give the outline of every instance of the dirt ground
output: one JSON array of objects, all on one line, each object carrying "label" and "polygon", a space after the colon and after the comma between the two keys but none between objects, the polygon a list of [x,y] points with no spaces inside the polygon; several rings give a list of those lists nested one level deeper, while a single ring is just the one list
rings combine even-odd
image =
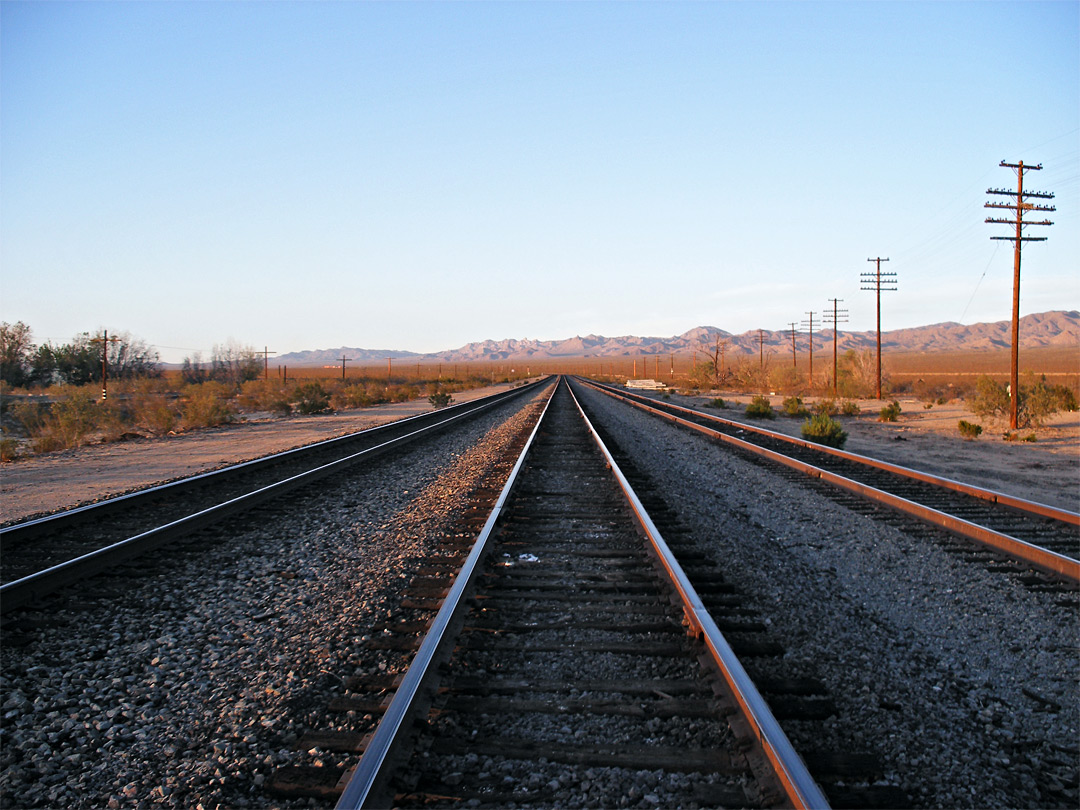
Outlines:
[{"label": "dirt ground", "polygon": [[[324,415],[276,418],[269,414],[248,415],[245,422],[157,439],[148,438],[89,446],[15,460],[0,466],[0,524],[13,523],[248,460],[358,431],[433,410],[426,399]],[[505,384],[454,393],[453,403],[463,403],[509,388]]]},{"label": "dirt ground", "polygon": [[[975,416],[958,400],[926,409],[924,401],[900,398],[901,412],[896,423],[878,422],[878,414],[887,401],[859,400],[860,416],[838,418],[849,435],[845,450],[1072,511],[1080,511],[1080,412],[1056,413],[1043,428],[1019,430],[1021,438],[1035,433],[1036,442],[1003,441],[1007,422],[991,422]],[[799,437],[804,419],[779,416],[773,420],[750,420],[743,413],[753,395],[723,395],[727,408],[713,411],[724,417]],[[964,440],[957,426],[961,419],[984,426],[978,440]],[[710,397],[675,397],[671,399],[701,405]],[[778,412],[785,397],[771,396],[771,403]]]},{"label": "dirt ground", "polygon": [[[0,466],[0,522],[7,524],[348,433],[430,410],[426,399],[328,415],[284,418],[252,417],[246,422],[162,439],[138,439],[126,442],[96,445],[24,459]],[[860,401],[861,416],[840,418],[850,435],[844,449],[1074,511],[1080,511],[1080,413],[1058,414],[1048,425],[1036,431],[1036,443],[1002,441],[1003,425],[984,424],[984,435],[972,442],[959,437],[958,420],[980,422],[958,402],[926,408],[918,400],[900,400],[902,411],[897,423],[879,423],[876,416],[883,403],[869,400]],[[744,406],[752,397],[724,395],[729,407],[717,412],[728,418],[743,420]],[[756,424],[797,436],[803,420],[782,417]],[[507,387],[502,385],[455,394],[455,402],[464,402]],[[675,395],[671,399],[699,405],[710,398],[686,398]],[[779,408],[783,397],[771,397],[774,408]]]}]

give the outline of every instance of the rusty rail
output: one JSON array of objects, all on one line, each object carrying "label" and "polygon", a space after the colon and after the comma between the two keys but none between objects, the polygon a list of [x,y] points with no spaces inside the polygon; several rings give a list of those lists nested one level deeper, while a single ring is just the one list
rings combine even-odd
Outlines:
[{"label": "rusty rail", "polygon": [[[722,432],[647,404],[647,398],[628,396],[604,386],[582,380],[584,384],[651,414],[770,459],[776,462],[893,508],[998,550],[1016,559],[1075,584],[1080,584],[1080,561],[870,486]],[[769,430],[724,419],[680,406],[665,403],[665,407],[721,424],[834,455],[978,497],[1010,508],[1060,520],[1071,525],[1080,525],[1080,515],[1051,507],[930,475],[852,453],[824,447]]]}]

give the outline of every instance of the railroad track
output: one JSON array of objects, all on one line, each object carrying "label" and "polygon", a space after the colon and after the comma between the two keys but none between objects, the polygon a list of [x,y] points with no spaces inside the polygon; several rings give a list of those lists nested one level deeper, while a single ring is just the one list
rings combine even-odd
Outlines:
[{"label": "railroad track", "polygon": [[537,388],[543,381],[488,397],[225,468],[6,527],[0,529],[0,613],[8,613],[78,581],[152,551],[178,538],[189,537],[195,532],[359,464],[445,430]]},{"label": "railroad track", "polygon": [[[326,799],[343,790],[338,807],[426,806],[505,806],[509,803],[595,802],[608,807],[628,796],[665,805],[828,806],[825,798],[718,628],[718,620],[739,636],[743,654],[777,654],[732,586],[714,571],[696,571],[696,590],[578,407],[566,385],[560,386],[452,586],[419,579],[403,604],[427,608],[433,595],[447,593],[437,616],[429,621],[387,624],[377,644],[389,650],[415,649],[413,662],[399,684],[354,678],[335,708],[383,718],[370,739],[339,730],[307,735],[300,747],[349,741],[363,754],[350,779],[332,768],[320,778],[307,769],[285,769],[272,780],[271,789]],[[849,767],[843,777],[858,786],[871,776],[872,767],[859,776]],[[772,685],[796,693],[801,686]]]},{"label": "railroad track", "polygon": [[1072,588],[1080,583],[1080,514],[958,482],[851,453],[822,446],[776,432],[592,382],[586,382],[591,387],[646,412],[701,433],[843,489],[858,496],[941,527],[1063,580]]}]

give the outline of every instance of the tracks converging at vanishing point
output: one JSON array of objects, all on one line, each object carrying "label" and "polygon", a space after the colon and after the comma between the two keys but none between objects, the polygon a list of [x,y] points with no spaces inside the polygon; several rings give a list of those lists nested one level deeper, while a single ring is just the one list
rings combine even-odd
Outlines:
[{"label": "tracks converging at vanishing point", "polygon": [[[944,767],[950,786],[918,792],[902,771],[904,739],[885,744],[883,731],[936,723],[922,706],[917,680],[936,683],[931,662],[888,667],[909,674],[875,672],[872,658],[853,676],[870,685],[876,718],[858,743],[858,712],[873,705],[833,676],[834,663],[782,628],[792,622],[774,595],[804,589],[813,581],[775,581],[782,591],[763,590],[751,562],[737,560],[702,529],[698,508],[684,504],[610,416],[629,419],[627,406],[574,383],[602,440],[592,439],[562,386],[528,453],[518,461],[521,478],[512,488],[497,476],[471,489],[467,501],[446,513],[424,551],[413,550],[382,621],[368,619],[330,644],[333,680],[311,684],[302,714],[265,721],[275,765],[256,779],[224,768],[236,743],[212,742],[213,759],[225,775],[213,790],[248,801],[293,802],[288,796],[316,796],[321,804],[351,805],[359,792],[379,798],[372,804],[572,806],[824,806],[928,806],[962,794],[967,775],[1007,757],[1012,762],[978,788],[991,804],[1036,795],[1048,806],[1067,806],[1075,794],[1076,756],[1070,745],[1009,724],[1009,710],[1034,719],[1060,713],[1072,724],[1076,706],[1063,704],[1057,682],[1019,684],[1013,691],[1032,706],[1003,708],[991,698],[1001,689],[959,675],[930,698],[963,715],[965,705],[993,741],[987,760]],[[1023,563],[996,564],[975,553],[977,589],[998,589],[1018,580],[1052,622],[1075,622],[1075,589],[1058,574],[1030,574]],[[848,495],[835,500],[857,526],[893,514],[890,508],[856,506]],[[32,659],[39,627],[50,633],[39,596],[32,600],[38,615],[24,631]],[[277,504],[271,521],[282,522],[284,505],[314,496],[310,487]],[[623,487],[639,494],[627,499],[606,467],[626,466]],[[739,658],[733,665],[717,664],[714,648],[728,646]],[[772,476],[776,487],[800,488],[797,478],[776,479],[772,468],[751,476]],[[304,600],[296,617],[310,612],[318,635],[317,602]],[[306,728],[284,746],[277,728]],[[254,621],[275,624],[274,608],[254,616]],[[260,509],[241,517],[257,533]],[[670,442],[700,441],[677,429]],[[520,455],[526,436],[521,420],[515,447]],[[653,531],[661,540],[652,548],[640,537]],[[599,455],[601,441],[611,444],[612,460]],[[254,746],[257,735],[242,734],[243,746]],[[669,458],[673,470],[682,465],[683,453]],[[746,692],[731,672],[746,674]],[[392,471],[395,454],[380,463]],[[970,737],[977,725],[956,730]],[[759,555],[762,569],[776,564]]]}]

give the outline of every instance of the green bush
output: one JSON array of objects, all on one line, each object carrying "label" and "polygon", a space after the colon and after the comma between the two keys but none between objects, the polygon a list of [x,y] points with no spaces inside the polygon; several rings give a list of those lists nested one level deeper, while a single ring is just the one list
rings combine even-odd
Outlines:
[{"label": "green bush", "polygon": [[212,427],[231,422],[235,415],[235,408],[231,400],[231,389],[223,383],[213,381],[186,386],[183,391],[182,408],[182,420],[184,428]]},{"label": "green bush", "polygon": [[976,390],[969,407],[975,415],[984,418],[989,418],[1003,416],[1010,412],[1011,401],[1007,387],[984,375],[978,378],[976,382]]},{"label": "green bush", "polygon": [[726,408],[727,406],[723,398],[717,397],[706,403],[704,403],[708,406],[720,409]]},{"label": "green bush", "polygon": [[823,414],[830,417],[837,416],[839,409],[834,400],[829,398],[818,401],[813,408],[813,412],[817,414]]},{"label": "green bush", "polygon": [[857,402],[853,400],[844,400],[841,404],[841,413],[845,416],[855,416],[861,413],[861,409]]},{"label": "green bush", "polygon": [[884,422],[896,422],[901,411],[901,407],[897,401],[894,401],[881,409],[879,413],[879,421]]},{"label": "green bush", "polygon": [[12,438],[4,438],[0,440],[0,461],[6,462],[11,461],[18,457],[18,442]]},{"label": "green bush", "polygon": [[975,440],[983,431],[982,425],[970,423],[964,420],[959,420],[958,427],[960,432],[963,437],[968,440]]},{"label": "green bush", "polygon": [[1068,412],[1074,412],[1080,409],[1080,403],[1075,392],[1065,385],[1055,385],[1053,389],[1057,397],[1058,406],[1060,410]]},{"label": "green bush", "polygon": [[[1077,410],[1076,395],[1065,385],[1049,385],[1044,376],[1032,385],[1020,385],[1017,403],[1017,427],[1038,427],[1044,424],[1048,417],[1060,410]],[[982,418],[1004,418],[1011,413],[1011,399],[1008,387],[982,375],[976,382],[976,392],[970,404],[971,411]]]},{"label": "green bush", "polygon": [[317,414],[330,411],[330,396],[318,382],[308,382],[297,387],[293,393],[297,411],[302,414]]},{"label": "green bush", "polygon": [[751,418],[760,418],[775,419],[775,413],[768,399],[763,396],[759,395],[754,397],[752,401],[746,408],[745,415]]},{"label": "green bush", "polygon": [[847,432],[843,430],[841,424],[824,413],[816,413],[803,424],[801,432],[804,439],[835,448],[842,448],[848,436]]},{"label": "green bush", "polygon": [[437,391],[439,392],[432,393],[428,398],[429,403],[435,407],[440,408],[448,406],[453,401],[453,397],[448,392]]},{"label": "green bush", "polygon": [[786,398],[783,402],[781,407],[782,411],[786,416],[793,417],[809,416],[809,411],[805,406],[801,398],[797,395]]}]

